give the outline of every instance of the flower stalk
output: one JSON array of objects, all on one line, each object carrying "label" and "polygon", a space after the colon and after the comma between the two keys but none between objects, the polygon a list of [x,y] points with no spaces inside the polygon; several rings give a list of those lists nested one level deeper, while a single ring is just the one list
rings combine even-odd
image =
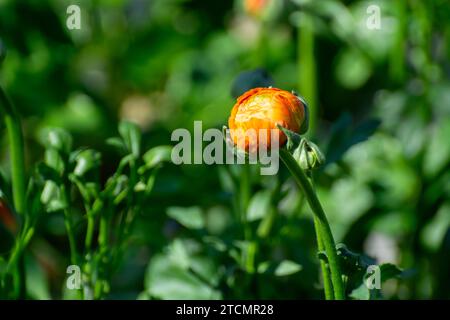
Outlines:
[{"label": "flower stalk", "polygon": [[[333,288],[334,298],[338,300],[344,300],[345,296],[343,282],[334,239],[324,211],[316,194],[307,176],[304,171],[299,165],[289,151],[283,148],[284,149],[280,149],[280,156],[283,162],[291,173],[297,183],[302,190],[314,214],[318,227],[319,233],[318,231],[319,249],[321,241],[324,247],[328,260],[328,264],[331,275],[331,281]],[[327,278],[326,272],[324,275],[324,285]],[[331,297],[328,292],[328,297]]]}]

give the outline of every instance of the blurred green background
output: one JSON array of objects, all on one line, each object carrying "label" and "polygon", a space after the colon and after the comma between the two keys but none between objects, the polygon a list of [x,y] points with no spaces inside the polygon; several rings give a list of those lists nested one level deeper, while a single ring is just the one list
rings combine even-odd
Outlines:
[{"label": "blurred green background", "polygon": [[[450,298],[450,3],[446,0],[422,1],[343,1],[269,0],[252,2],[264,5],[259,13],[248,11],[242,1],[178,0],[32,0],[24,1],[0,0],[0,38],[9,50],[0,70],[0,82],[22,115],[28,167],[42,158],[43,147],[38,142],[39,133],[47,126],[61,126],[73,134],[75,147],[88,146],[103,152],[102,171],[105,177],[113,172],[119,158],[104,140],[116,134],[118,120],[128,119],[142,127],[145,148],[170,143],[170,134],[176,128],[192,128],[194,119],[203,121],[203,128],[219,128],[227,124],[229,113],[235,101],[232,94],[233,82],[237,92],[242,85],[233,81],[244,71],[258,70],[251,77],[273,78],[273,86],[305,95],[317,116],[310,136],[325,152],[328,162],[317,175],[317,187],[337,242],[344,242],[350,250],[364,253],[380,262],[392,262],[404,270],[402,277],[384,282],[382,292],[385,299],[415,299]],[[322,295],[311,212],[283,166],[279,175],[262,177],[256,167],[251,174],[251,199],[244,225],[236,213],[236,185],[232,180],[241,174],[238,166],[166,165],[158,175],[155,188],[136,224],[125,259],[113,280],[110,298],[202,299],[227,298],[319,299]],[[62,214],[48,214],[40,219],[37,232],[27,252],[28,295],[36,299],[63,298],[67,294],[63,288],[69,256]],[[81,7],[81,30],[68,30],[66,8],[73,3]],[[2,172],[8,174],[8,144],[2,127],[0,152]],[[373,14],[368,8],[373,5],[380,9],[380,28],[372,29],[366,24]],[[244,258],[256,247],[254,266],[249,268]],[[7,239],[0,239],[2,252],[8,249]]]}]

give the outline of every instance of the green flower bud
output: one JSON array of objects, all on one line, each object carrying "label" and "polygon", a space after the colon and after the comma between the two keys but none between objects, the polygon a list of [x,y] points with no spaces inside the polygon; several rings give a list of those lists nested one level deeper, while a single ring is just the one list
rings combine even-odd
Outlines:
[{"label": "green flower bud", "polygon": [[317,145],[305,139],[304,138],[297,148],[293,151],[293,156],[297,161],[302,169],[307,170],[311,170],[315,169],[319,167],[325,163],[325,158]]}]

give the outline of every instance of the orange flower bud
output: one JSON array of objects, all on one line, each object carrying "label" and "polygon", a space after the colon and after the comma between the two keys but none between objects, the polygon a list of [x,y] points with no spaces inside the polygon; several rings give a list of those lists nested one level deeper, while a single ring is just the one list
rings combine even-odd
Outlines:
[{"label": "orange flower bud", "polygon": [[[231,112],[229,119],[230,134],[234,144],[241,149],[245,140],[245,152],[255,152],[259,146],[267,148],[271,143],[271,130],[277,130],[279,141],[279,146],[285,145],[287,139],[286,135],[278,129],[277,124],[296,133],[305,133],[307,126],[307,112],[306,107],[299,97],[290,92],[275,88],[256,88],[248,91],[239,97]],[[259,141],[259,131],[266,130],[267,141]],[[253,130],[257,132],[257,136],[246,134],[247,130]]]}]

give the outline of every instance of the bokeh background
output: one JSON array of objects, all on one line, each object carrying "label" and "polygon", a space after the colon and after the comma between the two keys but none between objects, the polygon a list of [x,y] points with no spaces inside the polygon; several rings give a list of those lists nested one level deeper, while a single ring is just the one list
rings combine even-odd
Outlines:
[{"label": "bokeh background", "polygon": [[[120,158],[105,142],[106,138],[117,135],[117,122],[126,118],[142,127],[145,148],[170,143],[170,134],[176,128],[192,128],[194,119],[203,121],[203,128],[223,128],[237,95],[246,87],[266,82],[287,90],[296,90],[311,103],[313,127],[308,136],[319,145],[327,157],[327,163],[317,174],[317,188],[337,242],[345,243],[349,249],[368,255],[380,263],[391,262],[403,269],[402,276],[383,283],[382,294],[385,299],[417,299],[450,298],[450,3],[446,0],[418,1],[259,0],[246,7],[243,1],[177,0],[32,0],[24,1],[0,0],[0,38],[9,51],[0,69],[0,81],[23,118],[28,168],[42,157],[43,148],[38,139],[40,132],[48,126],[64,127],[73,134],[75,147],[88,146],[103,152],[102,171],[105,177],[113,172]],[[311,213],[284,167],[277,176],[261,177],[255,167],[251,176],[251,199],[245,223],[236,213],[237,188],[233,180],[241,174],[238,166],[168,165],[159,172],[154,190],[135,226],[124,261],[113,280],[110,298],[139,299],[242,299],[319,299],[322,295]],[[65,298],[64,282],[69,255],[62,214],[48,214],[41,219],[26,256],[28,295],[36,299]],[[81,30],[70,30],[66,27],[67,7],[72,4],[81,7]],[[2,126],[0,151],[2,172],[8,175],[8,144]],[[371,4],[380,9],[380,28],[370,29],[366,23],[373,14]],[[254,264],[249,266],[245,257],[251,249],[255,252]],[[3,253],[9,247],[3,230],[0,235]]]}]

